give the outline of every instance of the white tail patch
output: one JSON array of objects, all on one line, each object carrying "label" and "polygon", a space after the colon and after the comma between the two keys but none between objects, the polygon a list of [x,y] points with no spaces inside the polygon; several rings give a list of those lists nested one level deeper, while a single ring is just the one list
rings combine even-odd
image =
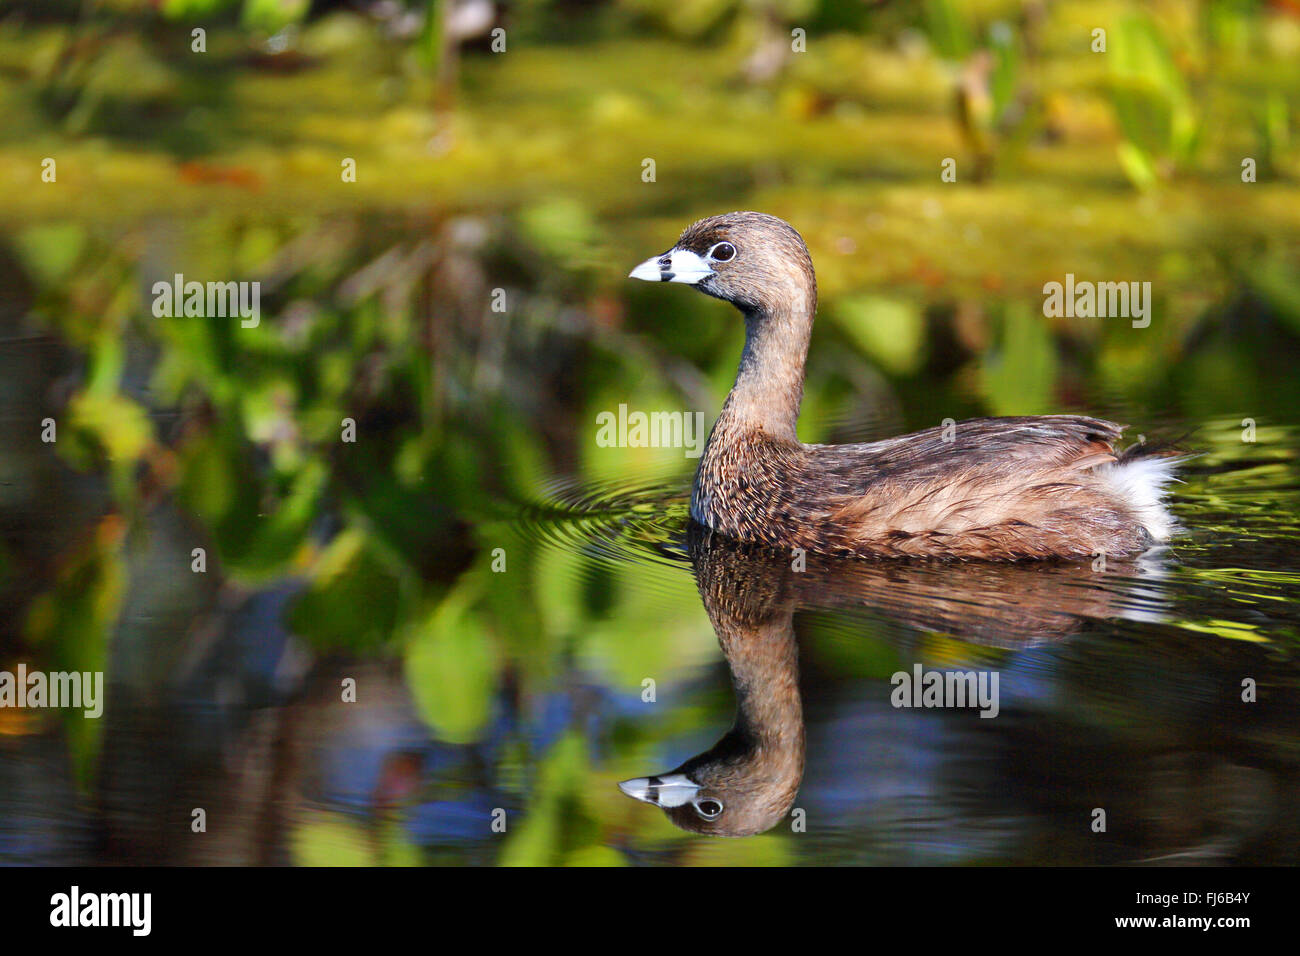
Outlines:
[{"label": "white tail patch", "polygon": [[1134,459],[1102,466],[1096,471],[1108,481],[1117,496],[1132,509],[1147,532],[1157,541],[1167,541],[1176,527],[1174,519],[1167,509],[1163,500],[1167,485],[1176,480],[1174,469],[1185,459],[1152,457]]}]

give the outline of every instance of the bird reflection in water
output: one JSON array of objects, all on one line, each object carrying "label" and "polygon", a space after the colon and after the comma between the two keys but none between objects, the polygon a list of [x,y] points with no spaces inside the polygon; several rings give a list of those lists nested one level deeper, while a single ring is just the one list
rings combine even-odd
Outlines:
[{"label": "bird reflection in water", "polygon": [[1137,562],[1113,563],[1109,568],[1087,563],[1035,564],[914,562],[879,562],[783,551],[737,542],[691,523],[687,544],[699,591],[731,672],[737,710],[733,726],[714,746],[669,772],[620,782],[623,793],[661,808],[673,823],[684,830],[715,836],[742,837],[770,830],[791,811],[805,772],[805,735],[794,618],[799,609],[868,607],[910,628],[943,633],[995,647],[1024,647],[1062,639],[1078,630],[1087,619],[1159,616],[1152,610],[1140,611],[1142,590],[1133,575],[1160,573],[1161,553],[1152,551]]}]

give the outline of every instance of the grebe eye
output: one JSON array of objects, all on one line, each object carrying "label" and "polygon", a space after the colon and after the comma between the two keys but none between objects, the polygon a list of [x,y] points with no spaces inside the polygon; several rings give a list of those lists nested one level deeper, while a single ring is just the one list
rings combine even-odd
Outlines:
[{"label": "grebe eye", "polygon": [[709,250],[708,257],[718,262],[725,262],[734,258],[736,254],[736,248],[730,243],[725,241],[716,244]]},{"label": "grebe eye", "polygon": [[700,816],[707,820],[713,820],[717,818],[723,810],[723,806],[721,802],[711,798],[707,798],[695,804],[695,807]]}]

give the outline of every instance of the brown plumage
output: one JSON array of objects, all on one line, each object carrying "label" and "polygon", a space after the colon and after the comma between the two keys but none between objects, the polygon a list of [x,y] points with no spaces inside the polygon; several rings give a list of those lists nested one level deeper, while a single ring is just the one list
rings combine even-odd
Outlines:
[{"label": "brown plumage", "polygon": [[876,556],[1011,560],[1134,554],[1168,537],[1174,525],[1160,501],[1164,484],[1172,479],[1173,458],[1135,446],[1119,454],[1114,446],[1125,426],[1078,415],[975,419],[878,442],[835,446],[801,444],[796,429],[817,294],[812,260],[800,235],[784,221],[761,213],[740,212],[701,220],[685,230],[672,250],[637,267],[632,277],[686,283],[737,306],[746,320],[746,340],[737,377],[706,445],[694,483],[690,514],[699,523],[740,540],[825,553]]}]

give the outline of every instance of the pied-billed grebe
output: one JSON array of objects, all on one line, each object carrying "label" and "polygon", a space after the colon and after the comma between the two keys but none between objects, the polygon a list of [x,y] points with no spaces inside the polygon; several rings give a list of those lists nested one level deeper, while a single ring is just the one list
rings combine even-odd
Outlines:
[{"label": "pied-billed grebe", "polygon": [[1136,445],[1119,454],[1113,446],[1125,426],[1088,417],[1063,415],[974,419],[878,442],[835,446],[801,444],[796,429],[817,294],[812,259],[800,234],[782,219],[755,212],[738,212],[704,219],[686,228],[672,249],[635,267],[632,279],[685,283],[737,306],[746,320],[746,339],[736,380],[709,438],[695,477],[690,513],[697,522],[739,540],[826,553],[1004,560],[1134,554],[1170,537],[1173,523],[1161,500],[1176,460]]}]

